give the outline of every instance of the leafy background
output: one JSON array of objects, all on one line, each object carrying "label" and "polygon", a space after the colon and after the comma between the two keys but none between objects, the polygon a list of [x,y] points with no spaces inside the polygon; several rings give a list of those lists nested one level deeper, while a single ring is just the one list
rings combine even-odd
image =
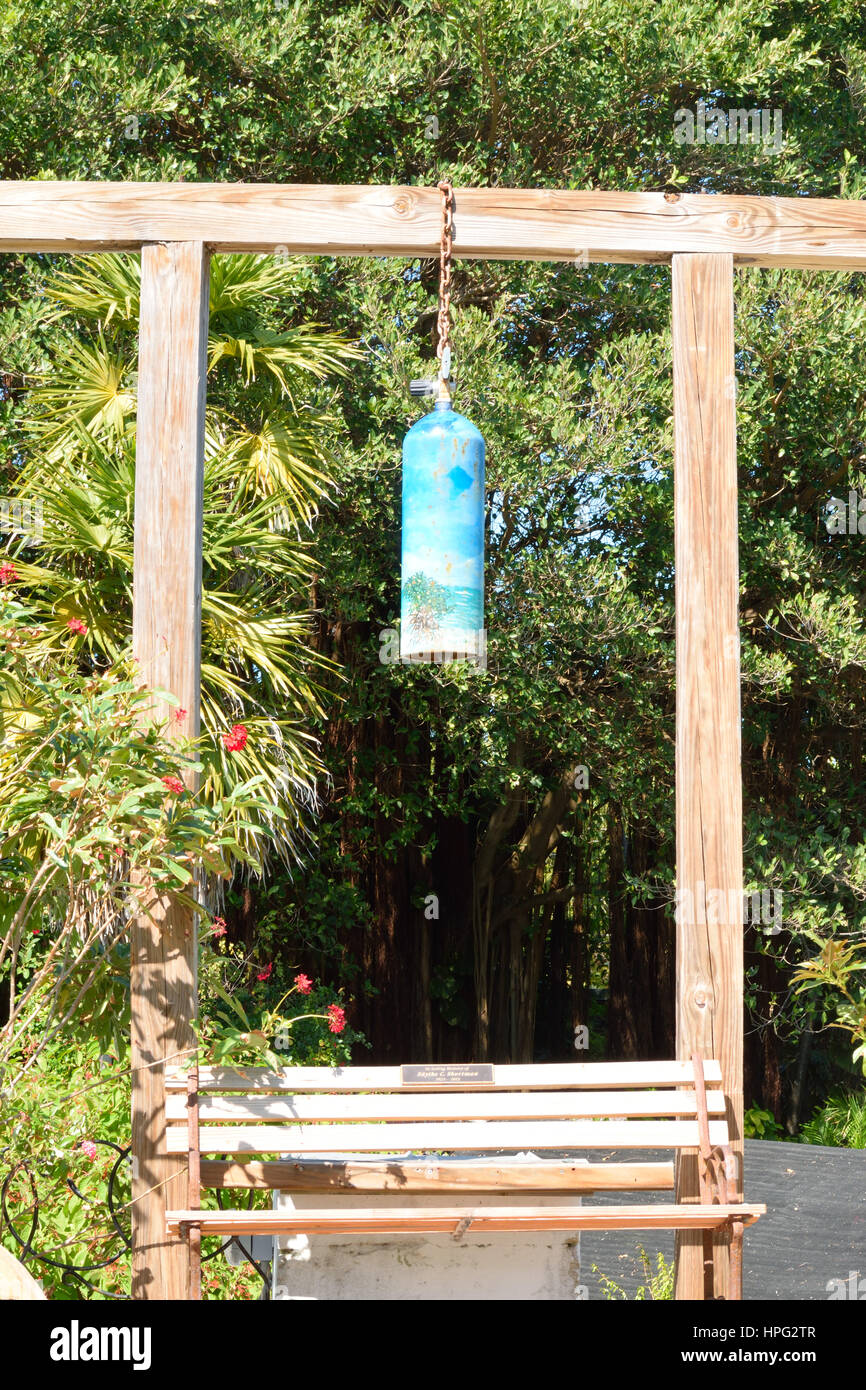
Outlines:
[{"label": "leafy background", "polygon": [[[231,948],[243,952],[253,999],[267,1009],[300,967],[338,993],[375,1059],[574,1058],[574,1028],[588,1023],[593,1055],[658,1057],[673,1051],[673,558],[669,268],[587,265],[465,261],[455,267],[456,406],[483,430],[488,450],[487,672],[401,669],[378,658],[399,611],[399,446],[417,413],[407,382],[428,372],[434,352],[436,263],[370,259],[217,259],[211,332],[205,722],[213,737],[241,717],[253,732],[244,769],[268,777],[279,817],[265,875],[238,871],[223,900]],[[447,174],[460,184],[863,197],[866,58],[859,4],[612,0],[429,0],[425,3],[34,3],[0,7],[5,100],[0,106],[0,177],[432,184]],[[864,487],[862,276],[741,269],[736,282],[746,886],[782,894],[782,932],[747,928],[746,1088],[756,1132],[797,1135],[807,1120],[850,1143],[863,1083],[851,1049],[866,1019],[858,953],[864,937],[864,594],[861,534],[829,534],[826,503]],[[75,263],[53,255],[3,258],[0,347],[3,488],[35,490],[45,501],[46,544],[20,553],[20,569],[44,627],[59,642],[67,612],[87,614],[84,669],[122,648],[128,632],[137,264],[132,256]],[[674,113],[698,103],[781,111],[783,148],[675,143]],[[212,737],[212,794],[233,773]],[[849,1119],[824,1122],[828,1095]],[[270,961],[279,968],[260,986],[254,969]]]}]

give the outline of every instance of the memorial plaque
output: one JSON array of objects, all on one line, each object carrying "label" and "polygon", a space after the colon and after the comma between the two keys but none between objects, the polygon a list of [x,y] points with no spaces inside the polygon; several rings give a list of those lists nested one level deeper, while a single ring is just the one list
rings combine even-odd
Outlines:
[{"label": "memorial plaque", "polygon": [[401,1081],[403,1086],[435,1089],[448,1088],[474,1088],[480,1086],[494,1084],[494,1065],[487,1063],[411,1064],[401,1066]]}]

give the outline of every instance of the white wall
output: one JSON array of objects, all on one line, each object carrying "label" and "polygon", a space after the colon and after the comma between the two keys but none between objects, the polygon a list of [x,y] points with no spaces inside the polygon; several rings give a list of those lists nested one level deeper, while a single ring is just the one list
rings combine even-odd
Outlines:
[{"label": "white wall", "polygon": [[[459,1239],[444,1234],[345,1236],[282,1236],[275,1239],[273,1299],[280,1300],[418,1300],[469,1301],[473,1300],[570,1301],[588,1297],[580,1282],[578,1232],[474,1233],[470,1230]],[[396,1197],[401,1206],[442,1206],[451,1194],[357,1194],[275,1194],[275,1208],[302,1210],[306,1207],[393,1205]],[[543,1196],[514,1194],[472,1195],[472,1205],[564,1205],[580,1206],[580,1197],[561,1192]],[[477,1161],[488,1167],[488,1156]],[[437,1158],[439,1170],[447,1159]],[[455,1200],[468,1200],[461,1193]]]}]

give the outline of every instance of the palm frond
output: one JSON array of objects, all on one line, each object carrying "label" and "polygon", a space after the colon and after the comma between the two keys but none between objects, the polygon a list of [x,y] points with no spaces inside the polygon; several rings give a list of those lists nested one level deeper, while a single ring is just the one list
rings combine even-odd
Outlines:
[{"label": "palm frond", "polygon": [[211,332],[208,344],[208,369],[212,372],[223,359],[236,359],[240,365],[245,383],[249,384],[264,372],[269,373],[278,384],[283,393],[290,396],[310,379],[321,380],[334,375],[344,376],[348,374],[350,361],[361,356],[356,348],[338,335],[319,330],[316,325],[306,325],[279,333],[260,327],[252,334]]},{"label": "palm frond", "polygon": [[262,299],[284,297],[294,293],[297,279],[297,264],[284,257],[248,253],[213,256],[211,263],[210,286],[210,312],[212,317],[236,316],[240,312],[246,311],[254,314],[260,311]]},{"label": "palm frond", "polygon": [[326,469],[331,460],[323,441],[332,422],[325,413],[309,411],[293,413],[276,406],[255,427],[226,419],[233,429],[224,436],[225,456],[236,470],[243,491],[252,491],[261,496],[271,497],[282,494],[288,520],[294,527],[311,525],[318,510],[318,502],[328,496],[333,485]]},{"label": "palm frond", "polygon": [[62,358],[52,376],[52,383],[35,386],[31,396],[33,409],[32,426],[40,442],[43,453],[52,461],[62,458],[70,446],[70,438],[79,424],[96,438],[112,442],[125,438],[133,431],[136,407],[136,395],[132,385],[132,370],[123,353],[108,345],[101,327],[94,342],[83,343],[70,338],[65,343]]},{"label": "palm frond", "polygon": [[[276,829],[276,850],[288,863],[300,856],[322,766],[310,725],[324,713],[324,683],[337,669],[312,649],[308,595],[316,565],[308,531],[322,502],[332,492],[331,441],[340,423],[323,408],[319,383],[348,370],[359,349],[314,323],[276,332],[261,321],[262,299],[275,314],[294,293],[295,268],[288,261],[230,255],[212,260],[209,362],[216,379],[205,422],[201,703],[206,790],[233,790],[252,777],[262,777],[264,790],[244,832],[251,847],[266,824]],[[131,638],[135,479],[135,339],[140,299],[140,264],[131,254],[83,257],[70,272],[51,272],[45,287],[67,329],[49,379],[31,392],[22,428],[26,456],[16,482],[22,495],[43,501],[43,533],[38,553],[17,546],[16,567],[45,652],[66,649],[84,671],[123,658]],[[233,722],[244,722],[250,734],[245,750],[227,755],[220,737]],[[239,394],[239,378],[257,387]],[[234,381],[224,368],[235,362]],[[307,402],[315,387],[315,408]]]},{"label": "palm frond", "polygon": [[45,291],[48,297],[79,316],[98,320],[106,325],[114,319],[137,332],[140,312],[141,261],[139,257],[131,254],[108,253],[80,257],[72,271],[56,271],[46,282]]}]

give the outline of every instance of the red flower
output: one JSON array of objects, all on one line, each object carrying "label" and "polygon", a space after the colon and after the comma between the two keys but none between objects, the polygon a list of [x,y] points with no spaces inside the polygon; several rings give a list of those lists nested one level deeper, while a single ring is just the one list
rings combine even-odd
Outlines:
[{"label": "red flower", "polygon": [[225,921],[220,915],[214,918],[211,929],[211,934],[216,937],[224,937],[227,933],[227,926]]},{"label": "red flower", "polygon": [[177,776],[172,775],[162,776],[162,781],[169,791],[175,794],[180,794],[184,791],[184,786],[182,782]]},{"label": "red flower", "polygon": [[70,618],[67,623],[67,627],[74,633],[81,635],[86,635],[88,631],[88,627],[81,619],[75,618]]},{"label": "red flower", "polygon": [[231,730],[227,733],[222,735],[223,744],[227,751],[232,752],[243,750],[247,742],[248,736],[248,732],[245,726],[241,724],[237,724],[232,726]]},{"label": "red flower", "polygon": [[174,720],[177,722],[182,722],[187,718],[188,712],[186,709],[178,707],[174,712]]},{"label": "red flower", "polygon": [[311,992],[313,983],[311,979],[301,972],[295,978],[295,985],[299,993],[303,995],[307,995]]},{"label": "red flower", "polygon": [[89,1139],[80,1140],[79,1147],[91,1161],[96,1159],[98,1153],[97,1146]]},{"label": "red flower", "polygon": [[19,578],[14,564],[10,561],[4,561],[0,566],[0,584],[5,585],[14,582]]},{"label": "red flower", "polygon": [[265,981],[269,979],[273,969],[273,963],[269,963],[264,969],[257,973],[257,981]]},{"label": "red flower", "polygon": [[329,1028],[331,1032],[337,1034],[343,1031],[346,1025],[346,1018],[344,1009],[336,1004],[332,1004],[328,1006],[327,1011],[329,1018]]}]

